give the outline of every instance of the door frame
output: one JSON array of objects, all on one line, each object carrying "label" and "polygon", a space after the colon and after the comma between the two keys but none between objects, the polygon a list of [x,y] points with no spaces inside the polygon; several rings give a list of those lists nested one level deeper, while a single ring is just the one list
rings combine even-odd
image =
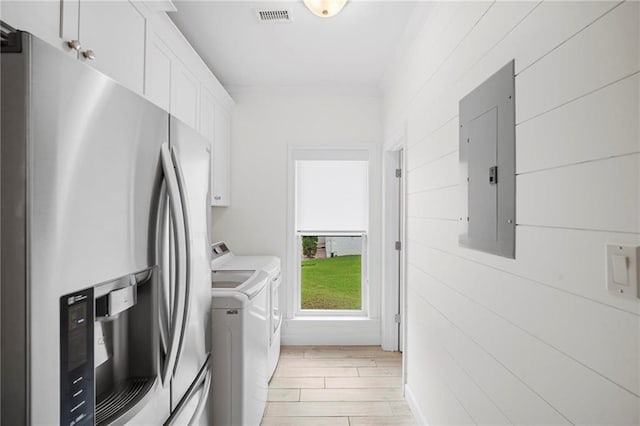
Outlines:
[{"label": "door frame", "polygon": [[[404,204],[406,199],[405,146],[405,135],[403,131],[402,134],[393,139],[383,151],[383,279],[382,294],[381,339],[383,351],[404,351],[405,341],[405,303],[404,299],[405,273],[405,251],[406,241],[404,228],[406,211]],[[400,315],[400,324],[395,321],[396,313]],[[400,251],[396,250],[396,241],[400,241]],[[400,177],[396,177],[397,168],[401,170]]]}]

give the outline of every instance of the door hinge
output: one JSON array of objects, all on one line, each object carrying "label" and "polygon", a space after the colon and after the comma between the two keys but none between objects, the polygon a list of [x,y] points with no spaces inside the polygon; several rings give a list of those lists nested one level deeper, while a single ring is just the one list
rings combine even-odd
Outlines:
[{"label": "door hinge", "polygon": [[400,324],[401,322],[401,315],[398,313],[394,315],[394,319],[395,323],[396,323]]},{"label": "door hinge", "polygon": [[402,169],[399,168],[395,170],[395,177],[397,178],[401,178],[402,176]]},{"label": "door hinge", "polygon": [[401,241],[396,241],[395,244],[395,250],[401,250]]}]

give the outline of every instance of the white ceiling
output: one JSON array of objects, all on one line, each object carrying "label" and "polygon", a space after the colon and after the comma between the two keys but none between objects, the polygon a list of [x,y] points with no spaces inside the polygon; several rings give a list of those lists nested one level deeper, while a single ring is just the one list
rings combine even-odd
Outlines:
[{"label": "white ceiling", "polygon": [[[412,1],[350,1],[339,15],[332,18],[315,17],[300,1],[197,1],[173,0],[178,11],[169,15],[225,87],[230,91],[245,87],[347,87],[352,86],[378,88],[385,71],[393,60],[398,46],[407,36],[407,31],[416,3]],[[260,23],[256,16],[256,9],[287,8],[292,13],[293,23]]]}]

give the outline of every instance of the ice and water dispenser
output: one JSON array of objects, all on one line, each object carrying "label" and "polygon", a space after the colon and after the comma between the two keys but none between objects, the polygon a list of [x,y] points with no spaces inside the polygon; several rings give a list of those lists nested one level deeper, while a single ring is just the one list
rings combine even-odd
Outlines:
[{"label": "ice and water dispenser", "polygon": [[66,425],[107,425],[117,421],[122,422],[133,416],[143,404],[158,375],[158,340],[156,303],[157,281],[157,267],[138,273],[127,275],[60,298],[61,358],[61,404],[60,423]]}]

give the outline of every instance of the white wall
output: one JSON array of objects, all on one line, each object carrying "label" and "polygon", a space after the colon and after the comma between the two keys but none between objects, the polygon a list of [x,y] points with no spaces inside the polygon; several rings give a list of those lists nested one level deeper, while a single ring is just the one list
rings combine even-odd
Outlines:
[{"label": "white wall", "polygon": [[[370,189],[374,207],[370,219],[371,269],[370,286],[377,288],[372,297],[371,315],[375,318],[379,317],[380,201],[379,153],[382,133],[382,99],[376,94],[356,93],[350,94],[313,90],[285,90],[279,91],[236,90],[233,94],[236,105],[234,111],[232,132],[231,207],[213,209],[213,241],[226,240],[236,254],[267,254],[279,256],[282,260],[285,290],[294,283],[285,275],[291,265],[287,257],[288,213],[288,147],[343,147],[348,145],[373,146],[375,156],[370,159],[374,173],[372,179],[377,185]],[[288,321],[283,325],[283,343],[304,343],[303,339],[312,337],[306,328]],[[317,342],[336,343],[349,341],[349,337],[334,333],[337,341],[321,340],[330,334],[321,334],[326,326],[307,320],[304,324],[312,325]],[[379,341],[379,329],[371,329],[378,321],[366,326],[369,334]],[[284,294],[280,306],[288,306]],[[361,329],[353,328],[356,334],[364,335]]]},{"label": "white wall", "polygon": [[[638,424],[640,420],[640,302],[609,295],[605,287],[605,243],[640,244],[640,24],[640,4],[607,2],[477,2],[437,4],[410,49],[395,65],[385,85],[385,133],[389,141],[407,128],[408,200],[408,275],[407,396],[415,413],[427,424]],[[510,260],[458,247],[458,100],[513,58],[516,62],[517,259]]]}]

